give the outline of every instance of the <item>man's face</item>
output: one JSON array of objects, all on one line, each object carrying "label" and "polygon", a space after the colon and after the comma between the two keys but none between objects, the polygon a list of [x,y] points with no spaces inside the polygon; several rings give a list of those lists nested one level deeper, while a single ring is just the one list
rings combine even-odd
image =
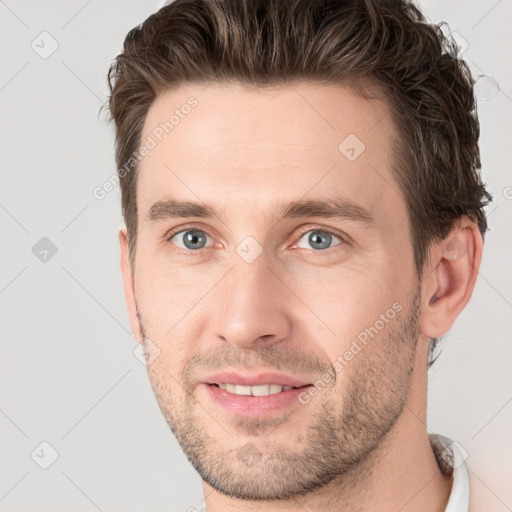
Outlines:
[{"label": "man's face", "polygon": [[[150,136],[158,143],[141,162],[137,185],[138,233],[134,273],[134,287],[145,347],[154,360],[147,366],[151,384],[165,418],[192,464],[204,480],[221,492],[246,499],[282,499],[320,487],[354,468],[376,449],[385,434],[394,426],[406,401],[416,360],[418,282],[414,267],[406,205],[391,174],[393,125],[385,101],[362,99],[343,86],[302,85],[250,91],[233,86],[226,87],[193,85],[164,93],[152,104],[145,121],[142,142]],[[295,384],[311,386],[264,397],[237,396],[212,384],[236,381],[236,376],[218,377],[220,371],[252,378],[269,371],[295,379]],[[340,216],[322,216],[322,211],[296,207],[283,216],[291,202],[338,203]],[[165,202],[170,200],[212,207],[215,216],[189,216]],[[166,122],[177,108],[181,118],[161,141],[155,135],[161,122]],[[181,108],[192,95],[198,103],[192,108]],[[268,384],[278,384],[283,377],[268,377]]]}]

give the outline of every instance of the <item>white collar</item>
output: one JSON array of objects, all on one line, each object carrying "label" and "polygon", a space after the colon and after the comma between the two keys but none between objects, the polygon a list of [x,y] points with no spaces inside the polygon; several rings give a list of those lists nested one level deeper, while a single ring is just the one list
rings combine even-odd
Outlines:
[{"label": "white collar", "polygon": [[452,487],[448,503],[444,512],[468,512],[469,508],[470,484],[468,472],[465,462],[466,454],[465,450],[457,443],[446,437],[439,434],[429,434],[431,445],[439,466],[444,475],[452,475]]}]

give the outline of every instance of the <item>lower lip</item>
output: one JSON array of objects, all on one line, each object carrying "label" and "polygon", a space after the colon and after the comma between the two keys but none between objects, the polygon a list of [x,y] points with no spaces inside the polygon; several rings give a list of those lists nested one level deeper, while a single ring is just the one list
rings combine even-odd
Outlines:
[{"label": "lower lip", "polygon": [[215,385],[203,383],[202,385],[213,400],[227,410],[238,415],[246,417],[259,417],[280,411],[294,404],[299,403],[298,396],[307,389],[310,385],[284,391],[274,394],[265,396],[237,395],[229,392]]}]

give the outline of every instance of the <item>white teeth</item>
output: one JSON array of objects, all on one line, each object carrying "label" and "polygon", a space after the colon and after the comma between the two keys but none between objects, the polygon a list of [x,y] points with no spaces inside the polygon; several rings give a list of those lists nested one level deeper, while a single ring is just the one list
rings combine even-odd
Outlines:
[{"label": "white teeth", "polygon": [[270,384],[272,385],[266,385],[250,386],[238,385],[227,383],[219,383],[218,386],[222,389],[234,394],[241,395],[264,396],[279,393],[279,392],[288,390],[294,388],[291,386],[285,386]]},{"label": "white teeth", "polygon": [[235,387],[235,394],[240,395],[251,395],[251,386],[247,386],[239,385],[237,384]]},{"label": "white teeth", "polygon": [[251,394],[254,396],[265,396],[270,394],[270,386],[268,385],[259,385],[257,386],[252,386],[251,389]]},{"label": "white teeth", "polygon": [[278,385],[270,385],[269,393],[271,394],[275,394],[281,392],[283,388],[282,386]]}]

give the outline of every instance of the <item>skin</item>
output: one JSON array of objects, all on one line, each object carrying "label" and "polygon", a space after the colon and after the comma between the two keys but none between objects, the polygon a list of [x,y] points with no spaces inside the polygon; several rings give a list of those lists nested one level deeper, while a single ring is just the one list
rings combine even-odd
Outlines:
[{"label": "skin", "polygon": [[[428,338],[446,333],[471,297],[482,253],[482,238],[475,224],[463,216],[445,239],[431,244],[429,261],[420,278],[415,271],[406,204],[391,173],[392,165],[391,141],[396,132],[385,100],[359,98],[346,86],[302,84],[251,91],[235,85],[183,86],[160,95],[148,111],[141,140],[193,95],[199,104],[141,161],[137,187],[138,233],[134,267],[130,267],[126,230],[119,231],[123,280],[132,332],[149,354],[157,346],[158,358],[148,361],[148,374],[163,415],[202,480],[208,512],[247,510],[264,511],[444,511],[451,489],[451,479],[441,474],[429,443],[426,424]],[[217,405],[208,397],[201,380],[215,371],[234,369],[243,374],[277,370],[313,384],[349,349],[353,340],[397,303],[402,307],[308,404],[296,403],[268,418],[241,418]],[[368,210],[375,220],[370,224],[352,220],[309,216],[280,219],[281,205],[300,199],[328,200],[338,195]],[[206,203],[217,210],[219,218],[145,218],[154,202],[170,199]],[[366,146],[358,158],[351,162],[337,148],[349,134],[355,134]],[[254,237],[263,252],[250,264],[239,255],[235,248],[248,236]],[[201,229],[206,238],[186,257],[183,237],[187,229]],[[307,238],[326,229],[336,235],[322,251]]]}]

